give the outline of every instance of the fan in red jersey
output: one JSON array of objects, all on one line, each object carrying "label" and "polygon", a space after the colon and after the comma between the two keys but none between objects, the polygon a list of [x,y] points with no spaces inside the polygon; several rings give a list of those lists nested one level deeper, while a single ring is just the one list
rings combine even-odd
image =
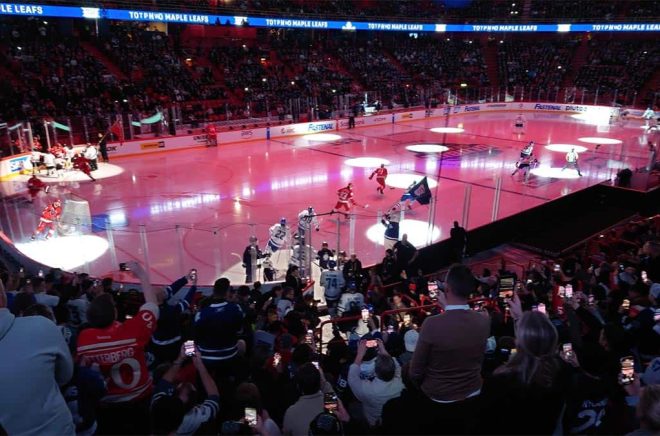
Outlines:
[{"label": "fan in red jersey", "polygon": [[81,171],[87,175],[92,181],[97,181],[91,174],[91,167],[89,161],[85,157],[79,154],[72,159],[73,164],[73,168],[77,169]]},{"label": "fan in red jersey", "polygon": [[48,186],[40,179],[35,175],[34,175],[28,180],[27,185],[28,191],[30,195],[30,200],[31,204],[35,199],[40,191],[42,190],[47,193],[48,191]]},{"label": "fan in red jersey", "polygon": [[354,194],[353,189],[353,184],[349,183],[346,187],[342,188],[337,191],[338,200],[332,212],[339,212],[341,208],[346,212],[344,215],[351,211],[351,207],[357,204],[353,198]]},{"label": "fan in red jersey", "polygon": [[388,174],[388,170],[386,169],[384,164],[381,164],[380,167],[373,171],[369,178],[370,181],[376,175],[376,180],[379,185],[377,191],[384,195],[385,182]]},{"label": "fan in red jersey", "polygon": [[87,312],[89,327],[82,330],[78,336],[76,358],[78,362],[90,365],[96,363],[107,384],[107,393],[101,400],[104,412],[99,418],[99,428],[103,433],[125,434],[125,422],[116,422],[117,415],[121,411],[121,416],[130,419],[126,414],[127,407],[134,409],[136,415],[142,411],[144,404],[151,394],[153,381],[148,370],[145,349],[157,327],[159,313],[158,302],[155,290],[150,285],[145,270],[136,262],[127,262],[127,266],[140,280],[145,301],[136,314],[122,323],[117,320],[117,313],[112,295],[105,293],[93,299]]},{"label": "fan in red jersey", "polygon": [[55,232],[56,221],[58,221],[62,213],[62,209],[60,200],[56,198],[52,203],[47,205],[42,212],[39,225],[31,237],[31,240],[36,240],[37,235],[41,234],[44,230],[48,229],[48,232],[46,236],[46,240],[53,236]]}]

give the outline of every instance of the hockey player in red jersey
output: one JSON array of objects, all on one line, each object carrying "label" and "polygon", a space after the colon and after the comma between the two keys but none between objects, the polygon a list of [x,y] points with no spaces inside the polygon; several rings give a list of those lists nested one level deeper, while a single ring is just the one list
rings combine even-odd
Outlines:
[{"label": "hockey player in red jersey", "polygon": [[39,225],[31,237],[31,240],[36,240],[37,235],[41,234],[44,230],[48,229],[48,232],[46,236],[46,240],[53,236],[55,232],[56,221],[59,220],[62,213],[62,208],[60,200],[56,199],[45,207],[41,215]]},{"label": "hockey player in red jersey", "polygon": [[[357,204],[353,198],[354,195],[353,190],[353,184],[349,183],[346,187],[342,188],[337,191],[338,196],[338,200],[332,212],[339,212],[342,208],[345,212],[351,212],[351,206]],[[347,213],[343,214],[347,216]]]},{"label": "hockey player in red jersey", "polygon": [[92,181],[97,181],[91,174],[91,167],[88,160],[80,154],[78,154],[72,160],[73,164],[73,168],[77,169],[81,171],[87,175]]},{"label": "hockey player in red jersey", "polygon": [[28,191],[30,195],[30,200],[31,204],[35,199],[40,191],[44,189],[44,192],[48,192],[48,186],[35,175],[34,175],[28,180],[27,185]]},{"label": "hockey player in red jersey", "polygon": [[380,187],[377,187],[377,191],[384,195],[385,182],[388,174],[388,170],[386,169],[384,164],[381,164],[380,167],[373,171],[368,180],[372,180],[373,177],[376,176],[376,180]]}]

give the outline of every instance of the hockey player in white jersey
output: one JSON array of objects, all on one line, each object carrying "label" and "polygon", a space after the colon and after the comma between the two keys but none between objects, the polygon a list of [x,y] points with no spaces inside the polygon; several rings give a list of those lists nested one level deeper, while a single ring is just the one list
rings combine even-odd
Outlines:
[{"label": "hockey player in white jersey", "polygon": [[342,290],[345,284],[345,282],[342,271],[336,271],[336,262],[333,260],[329,260],[327,264],[329,270],[324,270],[321,274],[320,282],[324,289],[324,295],[329,313],[331,317],[336,317],[336,308],[340,298]]},{"label": "hockey player in white jersey", "polygon": [[320,228],[318,219],[314,210],[311,206],[298,214],[298,227],[296,236],[297,240],[296,246],[294,248],[291,263],[299,267],[301,270],[300,272],[303,277],[310,273],[307,269],[309,256],[308,247],[310,244],[310,233],[313,227],[318,232]]},{"label": "hockey player in white jersey", "polygon": [[645,121],[645,127],[649,127],[651,123],[656,117],[654,110],[650,107],[648,107],[642,115],[642,117]]},{"label": "hockey player in white jersey", "polygon": [[287,227],[285,218],[281,218],[280,223],[274,225],[270,227],[269,232],[270,236],[266,250],[267,253],[274,253],[280,249],[285,245],[289,243],[290,237],[290,231],[289,227]]},{"label": "hockey player in white jersey", "polygon": [[337,314],[340,318],[344,313],[350,312],[351,313],[356,312],[362,309],[365,304],[364,295],[358,292],[355,283],[349,283],[348,290],[341,295],[337,309]]},{"label": "hockey player in white jersey", "polygon": [[386,227],[384,235],[384,245],[386,249],[392,249],[394,245],[399,239],[399,226],[401,215],[402,204],[398,201],[386,212],[381,221],[382,224]]}]

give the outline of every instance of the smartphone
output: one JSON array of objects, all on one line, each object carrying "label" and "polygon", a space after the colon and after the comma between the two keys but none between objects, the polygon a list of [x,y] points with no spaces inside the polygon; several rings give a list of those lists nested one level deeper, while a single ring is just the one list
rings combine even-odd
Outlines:
[{"label": "smartphone", "polygon": [[326,412],[330,413],[334,413],[338,407],[338,399],[335,393],[325,393],[324,396],[324,408]]},{"label": "smartphone", "polygon": [[500,291],[498,295],[499,299],[503,300],[508,299],[512,299],[513,297],[513,290],[506,290],[504,291]]},{"label": "smartphone", "polygon": [[129,269],[126,263],[119,263],[119,270],[122,271],[130,271],[130,267]]},{"label": "smartphone", "polygon": [[313,330],[309,329],[311,330],[307,330],[307,333],[305,337],[305,343],[309,344],[313,344]]},{"label": "smartphone", "polygon": [[26,284],[31,284],[31,279],[26,279]]},{"label": "smartphone", "polygon": [[573,289],[571,284],[567,284],[565,288],[565,297],[568,299],[573,298]]},{"label": "smartphone", "polygon": [[565,287],[563,286],[559,286],[558,289],[558,293],[559,297],[564,298],[566,294],[565,293]]},{"label": "smartphone", "polygon": [[566,343],[562,345],[562,348],[564,355],[568,358],[572,357],[573,350],[572,348],[572,344],[570,343]]},{"label": "smartphone", "polygon": [[43,270],[40,269],[38,272],[38,277],[42,278],[44,277],[44,273]]},{"label": "smartphone", "polygon": [[246,407],[245,410],[245,422],[248,426],[252,427],[256,426],[257,422],[257,412],[255,408]]},{"label": "smartphone", "polygon": [[93,286],[98,287],[100,285],[100,281],[97,279],[98,280],[94,280],[93,285]]},{"label": "smartphone", "polygon": [[366,343],[366,347],[369,348],[374,348],[378,346],[378,344],[377,340],[367,340]]},{"label": "smartphone", "polygon": [[554,266],[554,272],[560,272],[561,268],[559,264],[555,263]]},{"label": "smartphone", "polygon": [[362,319],[364,322],[367,322],[369,318],[369,310],[365,308],[366,309],[362,309],[361,313]]},{"label": "smartphone", "polygon": [[125,317],[126,320],[129,320],[133,318],[133,316],[128,314],[126,314]]},{"label": "smartphone", "polygon": [[595,303],[595,299],[593,294],[589,294],[588,297],[588,302],[589,306],[593,306]]},{"label": "smartphone", "polygon": [[192,280],[194,281],[197,277],[197,270],[195,269],[191,269],[189,275],[191,279]]},{"label": "smartphone", "polygon": [[630,300],[628,299],[624,299],[622,303],[622,308],[625,310],[629,310],[630,306]]},{"label": "smartphone", "polygon": [[316,368],[317,370],[321,370],[320,369],[319,361],[315,360],[311,362]]},{"label": "smartphone", "polygon": [[[394,326],[392,325],[388,325],[387,330],[386,330],[388,334],[390,334],[394,333]],[[657,314],[656,315],[657,317]]]},{"label": "smartphone", "polygon": [[278,366],[281,361],[281,354],[279,353],[275,353],[273,356],[273,366],[276,367]]},{"label": "smartphone", "polygon": [[547,314],[546,309],[546,305],[543,303],[539,303],[537,307],[537,310],[542,313],[545,314]]},{"label": "smartphone", "polygon": [[634,360],[632,356],[628,356],[620,359],[621,371],[621,383],[625,385],[631,384],[634,380]]},{"label": "smartphone", "polygon": [[184,342],[184,349],[185,355],[189,357],[193,357],[195,354],[195,343],[193,340],[189,340]]},{"label": "smartphone", "polygon": [[19,273],[24,273],[24,267],[21,266],[19,269]]},{"label": "smartphone", "polygon": [[649,282],[647,272],[645,271],[641,271],[641,278],[644,283],[648,283]]}]

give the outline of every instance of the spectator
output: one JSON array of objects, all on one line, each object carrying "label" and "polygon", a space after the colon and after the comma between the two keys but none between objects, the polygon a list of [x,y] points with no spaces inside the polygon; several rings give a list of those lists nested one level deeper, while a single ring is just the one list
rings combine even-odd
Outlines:
[{"label": "spectator", "polygon": [[[151,426],[152,434],[163,434],[192,435],[204,424],[213,421],[218,412],[220,399],[218,389],[213,379],[202,362],[201,356],[197,348],[192,356],[186,355],[185,346],[181,346],[179,355],[157,385],[151,403]],[[197,391],[194,385],[187,382],[177,384],[177,376],[182,365],[188,357],[190,357],[198,374],[207,397],[201,404],[195,404]]]},{"label": "spectator", "polygon": [[398,358],[400,365],[403,366],[410,362],[411,360],[417,344],[419,336],[419,334],[416,330],[412,329],[406,332],[403,339],[404,341],[405,352],[402,353]]},{"label": "spectator", "polygon": [[411,362],[411,377],[420,387],[426,398],[423,415],[426,419],[425,431],[432,432],[440,426],[448,433],[465,433],[473,422],[477,398],[481,390],[481,380],[480,373],[487,339],[490,332],[490,319],[486,316],[471,310],[468,304],[468,297],[476,290],[476,281],[469,268],[455,263],[447,274],[445,293],[439,292],[438,301],[445,309],[445,313],[427,318],[422,325],[417,344]]},{"label": "spectator", "polygon": [[453,256],[454,256],[453,260],[457,262],[461,262],[464,255],[467,242],[467,233],[465,229],[459,225],[458,221],[454,221],[453,226],[450,232],[450,243],[452,248]]},{"label": "spectator", "polygon": [[361,293],[357,292],[357,288],[354,283],[349,283],[347,291],[342,294],[339,301],[337,309],[337,314],[339,317],[351,315],[358,315],[365,303],[364,297]]},{"label": "spectator", "polygon": [[[354,395],[362,404],[362,410],[370,428],[380,425],[383,405],[390,399],[398,397],[404,387],[401,378],[401,369],[397,361],[389,355],[380,339],[372,339],[368,341],[363,339],[359,343],[356,357],[354,363],[349,367],[348,383]],[[360,368],[367,349],[367,342],[374,342],[378,349],[378,354],[375,360],[375,379],[363,379],[360,375]]]},{"label": "spectator", "polygon": [[[153,353],[157,363],[170,362],[174,360],[179,353],[182,341],[181,315],[188,310],[193,297],[196,291],[197,274],[192,272],[186,277],[182,277],[167,287],[159,290],[157,294],[159,305],[159,317],[156,331],[153,333],[149,349]],[[188,289],[184,288],[190,279],[192,286]]]},{"label": "spectator", "polygon": [[315,417],[324,410],[324,392],[332,392],[330,385],[323,379],[319,370],[311,363],[306,363],[299,368],[294,378],[296,384],[301,395],[297,402],[288,408],[284,417],[283,434],[296,436],[301,435],[308,435],[310,424]]},{"label": "spectator", "polygon": [[[239,353],[239,341],[238,336],[242,329],[244,314],[238,304],[227,301],[230,290],[230,281],[226,278],[220,278],[214,283],[213,295],[207,305],[197,312],[194,322],[194,329],[195,341],[201,353],[202,360],[209,370],[215,370],[219,373],[229,374],[233,372],[236,357]],[[244,344],[241,340],[240,349],[244,350]]]},{"label": "spectator", "polygon": [[397,275],[405,271],[407,277],[411,276],[413,271],[412,265],[418,255],[416,247],[408,241],[408,235],[404,233],[402,236],[401,240],[396,242],[393,247],[393,251],[396,261]]},{"label": "spectator", "polygon": [[628,434],[631,436],[648,436],[660,433],[660,385],[655,384],[642,388],[636,412],[640,424],[640,428]]},{"label": "spectator", "polygon": [[[517,353],[512,356],[507,364],[497,369],[491,378],[486,380],[482,393],[483,405],[482,409],[484,414],[480,420],[481,423],[487,423],[483,429],[497,434],[552,433],[556,427],[563,406],[566,383],[566,374],[561,373],[562,365],[557,353],[558,334],[555,327],[545,314],[538,312],[525,312],[516,323],[516,345]],[[513,419],[505,420],[497,418],[513,410],[518,411]],[[512,316],[517,317],[516,312],[512,307]],[[513,304],[518,304],[516,296]]]},{"label": "spectator", "polygon": [[348,261],[344,265],[342,270],[345,282],[348,283],[353,282],[359,290],[361,288],[362,278],[363,274],[362,265],[361,261],[357,258],[356,254],[352,253]]},{"label": "spectator", "polygon": [[79,333],[77,348],[77,360],[84,363],[98,363],[102,374],[107,380],[107,394],[103,397],[99,418],[99,431],[113,433],[148,432],[148,402],[152,389],[152,379],[147,367],[145,348],[157,326],[159,312],[155,293],[148,281],[146,273],[140,264],[133,262],[129,262],[130,270],[140,279],[145,301],[134,318],[126,320],[123,324],[117,321],[117,311],[113,297],[109,294],[103,294],[95,298],[90,304],[87,315],[89,326]]},{"label": "spectator", "polygon": [[0,385],[3,393],[0,397],[0,427],[9,434],[32,435],[42,435],[46,434],[75,435],[75,427],[69,410],[59,388],[70,380],[73,374],[72,357],[58,327],[51,321],[41,316],[33,316],[17,318],[5,307],[7,302],[4,287],[0,281],[0,353],[3,357],[0,361]]}]

